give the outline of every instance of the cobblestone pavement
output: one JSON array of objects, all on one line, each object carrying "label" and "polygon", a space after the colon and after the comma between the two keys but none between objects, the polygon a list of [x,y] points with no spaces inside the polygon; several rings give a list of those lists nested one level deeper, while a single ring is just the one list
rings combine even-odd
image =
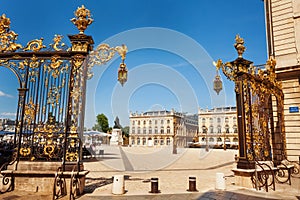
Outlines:
[{"label": "cobblestone pavement", "polygon": [[[172,199],[176,200],[189,199],[213,200],[242,199],[250,200],[259,199],[289,199],[293,200],[300,199],[300,179],[296,178],[292,178],[292,185],[284,184],[276,184],[276,191],[270,190],[266,193],[264,190],[258,191],[254,189],[244,188],[237,186],[231,170],[234,165],[234,156],[238,152],[235,150],[210,150],[207,152],[202,149],[178,149],[178,154],[172,154],[172,149],[164,148],[121,147],[103,146],[104,154],[88,161],[84,164],[86,169],[90,171],[86,179],[86,183],[85,194],[79,198],[79,200],[100,199],[139,199],[158,199]],[[38,193],[27,193],[14,191],[0,195],[0,199],[10,200],[19,199],[23,200],[34,199],[52,199],[52,196]],[[113,184],[112,177],[116,175],[125,175],[125,180],[124,185],[125,189],[125,193],[121,195],[113,195],[112,190]],[[215,190],[216,174],[220,172],[225,174],[226,190]],[[160,192],[156,194],[150,193],[151,187],[150,178],[158,178],[158,185]],[[196,192],[188,192],[190,176],[196,177]],[[70,198],[66,195],[63,200]]]}]

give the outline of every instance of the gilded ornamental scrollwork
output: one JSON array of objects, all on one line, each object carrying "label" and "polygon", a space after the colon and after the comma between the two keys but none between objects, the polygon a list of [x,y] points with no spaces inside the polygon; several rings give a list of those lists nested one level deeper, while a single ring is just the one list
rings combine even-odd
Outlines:
[{"label": "gilded ornamental scrollwork", "polygon": [[65,46],[66,47],[65,43],[62,42],[62,40],[63,36],[61,35],[55,35],[54,39],[53,37],[53,42],[55,43],[49,45],[52,46],[55,51],[60,51],[64,50]]},{"label": "gilded ornamental scrollwork", "polygon": [[25,105],[25,113],[24,117],[26,122],[28,123],[32,123],[34,121],[34,117],[36,114],[36,107],[38,107],[34,104],[32,99],[30,99],[29,103]]},{"label": "gilded ornamental scrollwork", "polygon": [[27,43],[27,46],[22,50],[27,51],[32,51],[37,52],[41,50],[42,48],[46,48],[45,44],[44,46],[43,43],[43,38],[39,39],[36,39],[31,41]]},{"label": "gilded ornamental scrollwork", "polygon": [[[269,58],[264,66],[254,66],[251,61],[246,60],[242,57],[245,50],[244,41],[239,35],[236,35],[234,47],[237,49],[238,57],[235,61],[224,63],[220,59],[213,63],[215,64],[217,70],[222,69],[223,74],[230,80],[235,82],[235,92],[239,97],[241,102],[236,106],[241,106],[236,109],[243,109],[243,112],[238,113],[244,113],[243,121],[240,121],[244,130],[239,130],[239,132],[245,134],[243,135],[239,134],[239,137],[244,137],[246,150],[246,157],[248,161],[259,160],[269,160],[271,155],[271,140],[272,138],[271,133],[276,135],[277,139],[276,140],[281,142],[282,147],[280,155],[275,155],[275,157],[285,156],[285,146],[284,148],[285,135],[283,115],[283,95],[281,87],[281,82],[277,81],[275,72],[276,60],[272,57]],[[277,130],[271,130],[272,126],[269,124],[274,123],[271,119],[271,112],[273,112],[272,106],[277,106],[277,120],[275,120],[279,128],[276,133],[273,133]]]},{"label": "gilded ornamental scrollwork", "polygon": [[15,42],[17,39],[18,34],[17,34],[13,31],[10,30],[10,19],[5,16],[7,15],[3,14],[0,17],[0,52],[4,53],[5,52],[14,52],[23,47],[19,44],[15,43]]}]

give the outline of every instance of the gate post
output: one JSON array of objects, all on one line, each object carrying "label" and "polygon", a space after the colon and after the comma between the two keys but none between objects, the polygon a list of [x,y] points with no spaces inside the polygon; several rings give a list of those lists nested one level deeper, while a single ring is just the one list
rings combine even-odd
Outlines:
[{"label": "gate post", "polygon": [[[218,71],[221,67],[225,76],[230,80],[235,82],[235,86],[238,126],[239,148],[239,159],[237,163],[237,169],[255,169],[254,165],[255,161],[263,161],[275,159],[276,161],[284,159],[285,153],[285,139],[283,111],[283,95],[280,83],[276,80],[275,66],[276,62],[271,56],[265,65],[259,66],[253,66],[253,62],[245,59],[242,56],[245,50],[244,41],[238,34],[235,38],[236,42],[234,45],[239,57],[235,60],[224,64],[219,59],[215,64]],[[276,98],[277,109],[275,109],[277,113],[273,115],[273,102],[272,97]],[[274,123],[279,123],[278,127],[279,131],[276,132]],[[270,141],[272,137],[273,149],[271,149]]]}]

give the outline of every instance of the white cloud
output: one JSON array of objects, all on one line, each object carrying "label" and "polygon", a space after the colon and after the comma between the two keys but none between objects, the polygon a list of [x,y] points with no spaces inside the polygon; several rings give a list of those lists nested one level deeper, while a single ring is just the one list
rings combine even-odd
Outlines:
[{"label": "white cloud", "polygon": [[4,113],[0,113],[0,118],[15,118],[16,117],[16,113],[12,112],[2,112]]},{"label": "white cloud", "polygon": [[4,93],[4,92],[0,90],[0,97],[7,97],[12,98],[14,96]]}]

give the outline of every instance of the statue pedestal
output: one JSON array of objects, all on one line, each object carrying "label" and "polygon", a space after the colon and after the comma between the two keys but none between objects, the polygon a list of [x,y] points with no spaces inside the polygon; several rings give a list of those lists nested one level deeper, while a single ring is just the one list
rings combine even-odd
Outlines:
[{"label": "statue pedestal", "polygon": [[118,146],[116,145],[121,145],[123,144],[122,131],[123,130],[119,129],[114,128],[112,131],[112,132],[110,140],[110,145],[114,145]]}]

